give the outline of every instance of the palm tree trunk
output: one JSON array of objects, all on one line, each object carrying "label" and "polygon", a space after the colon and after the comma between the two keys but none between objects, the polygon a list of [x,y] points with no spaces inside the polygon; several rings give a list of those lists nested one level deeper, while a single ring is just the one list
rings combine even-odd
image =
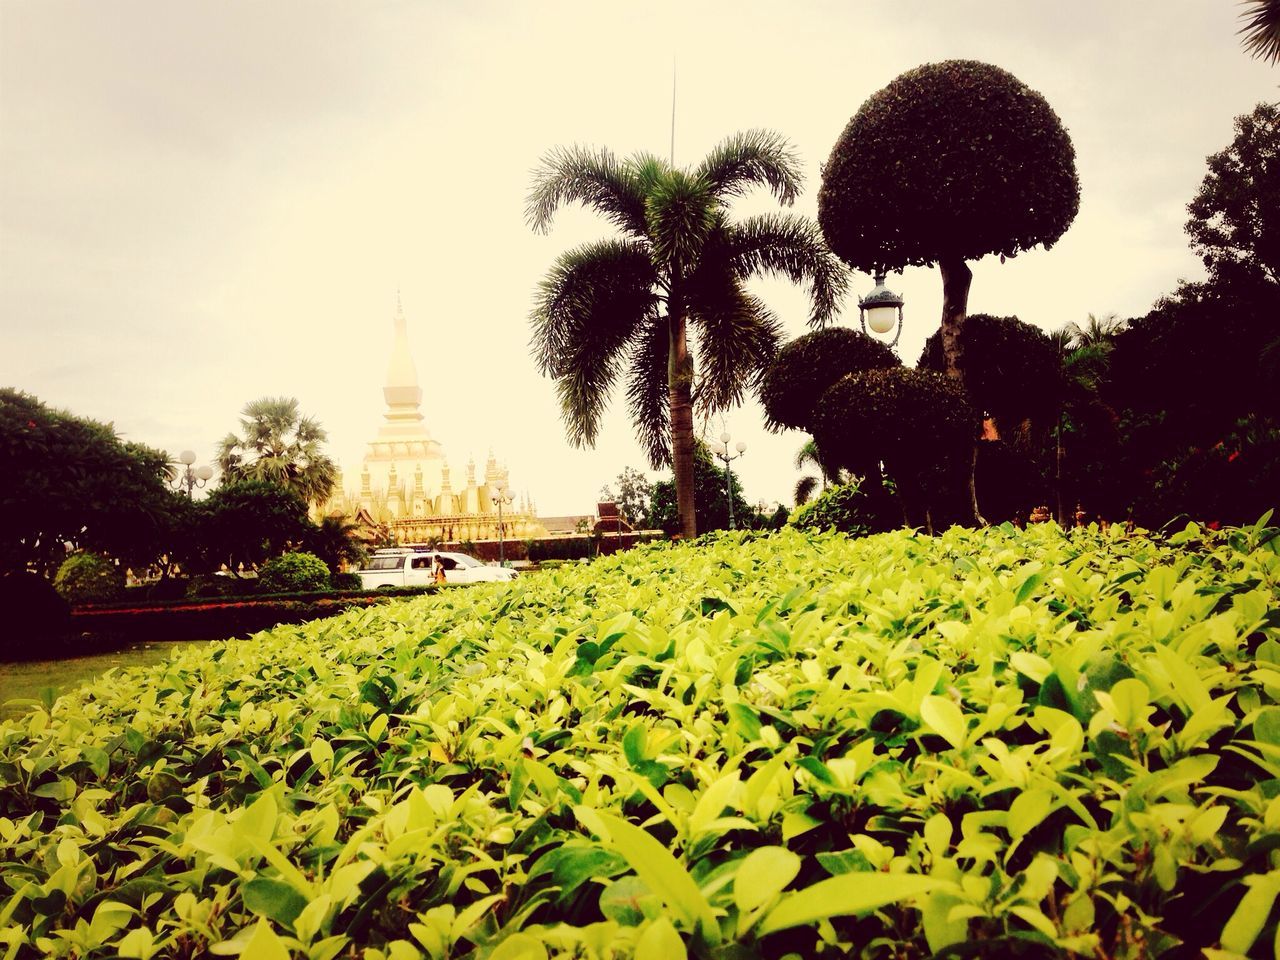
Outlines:
[{"label": "palm tree trunk", "polygon": [[684,312],[674,312],[669,319],[669,345],[668,376],[673,468],[680,534],[685,539],[693,539],[697,534],[694,494],[694,434],[692,400],[693,360],[688,348],[686,322]]}]

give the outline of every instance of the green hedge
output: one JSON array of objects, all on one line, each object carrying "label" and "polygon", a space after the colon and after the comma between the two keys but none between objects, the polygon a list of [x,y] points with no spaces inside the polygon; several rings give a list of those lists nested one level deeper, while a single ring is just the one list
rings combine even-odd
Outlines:
[{"label": "green hedge", "polygon": [[640,549],[514,582],[450,591],[261,634],[254,642],[183,649],[164,665],[101,677],[44,709],[0,723],[1,934],[20,956],[420,957],[763,958],[830,956],[1129,956],[1268,955],[1274,938],[1280,832],[1280,530],[1185,531],[1165,540],[1044,525],[920,536],[904,531],[858,539],[785,530],[772,536],[725,535],[697,545]]}]

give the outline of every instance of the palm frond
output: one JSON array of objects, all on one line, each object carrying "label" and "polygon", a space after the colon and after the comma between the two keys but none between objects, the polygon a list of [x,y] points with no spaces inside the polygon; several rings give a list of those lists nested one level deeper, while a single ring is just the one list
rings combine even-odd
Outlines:
[{"label": "palm frond", "polygon": [[738,133],[723,141],[712,150],[694,172],[695,178],[706,182],[715,196],[722,198],[741,196],[754,186],[766,186],[780,202],[789,206],[796,199],[803,181],[798,157],[785,138],[773,132],[764,130],[751,130]]},{"label": "palm frond", "polygon": [[594,444],[598,426],[629,343],[655,310],[657,300],[653,290],[655,275],[645,247],[637,242],[613,240],[588,244],[561,255],[539,287],[531,317],[534,328],[530,348],[542,373],[555,379],[569,441],[578,447]]},{"label": "palm frond", "polygon": [[662,469],[671,465],[671,449],[668,384],[669,337],[667,322],[655,317],[645,324],[633,341],[629,362],[627,389],[628,408],[639,441],[653,469]]},{"label": "palm frond", "polygon": [[716,239],[724,244],[724,254],[735,276],[742,280],[757,275],[773,274],[782,276],[805,287],[812,304],[809,323],[814,326],[822,326],[836,315],[848,289],[849,273],[847,268],[827,247],[817,224],[808,218],[790,214],[768,214],[751,217],[727,227]]},{"label": "palm frond", "polygon": [[1243,36],[1243,44],[1246,51],[1255,58],[1268,61],[1273,65],[1280,63],[1280,0],[1244,0],[1243,4],[1246,8],[1240,16],[1244,23],[1237,32]]},{"label": "palm frond", "polygon": [[593,150],[578,145],[553,149],[546,154],[533,172],[533,185],[526,201],[525,219],[536,232],[548,233],[555,211],[565,204],[580,203],[602,214],[621,229],[641,238],[645,233],[645,191],[628,164],[621,164],[608,149]]},{"label": "palm frond", "polygon": [[658,261],[679,272],[696,262],[701,253],[707,237],[718,221],[718,204],[706,184],[691,178],[681,171],[673,171],[660,179],[648,192],[646,198],[646,217],[648,234]]},{"label": "palm frond", "polygon": [[722,285],[708,284],[704,276],[703,282],[689,289],[690,318],[696,331],[700,371],[694,399],[700,413],[710,413],[740,404],[747,390],[755,386],[763,369],[775,356],[782,327],[778,319],[760,299],[750,294],[733,277],[725,277]]},{"label": "palm frond", "polygon": [[796,483],[794,490],[794,498],[796,506],[802,505],[808,502],[818,487],[819,483],[819,479],[811,475],[807,475],[801,477]]}]

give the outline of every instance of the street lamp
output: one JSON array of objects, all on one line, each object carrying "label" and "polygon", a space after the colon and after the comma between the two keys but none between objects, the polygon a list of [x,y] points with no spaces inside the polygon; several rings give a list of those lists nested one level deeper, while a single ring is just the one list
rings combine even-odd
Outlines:
[{"label": "street lamp", "polygon": [[496,505],[498,512],[498,524],[500,559],[500,566],[505,567],[505,539],[504,526],[502,517],[504,505],[509,505],[513,502],[513,498],[505,481],[500,481],[491,495],[492,502]]},{"label": "street lamp", "polygon": [[860,321],[865,334],[868,327],[876,334],[886,334],[897,325],[897,331],[889,344],[890,348],[896,347],[902,331],[903,316],[902,309],[904,302],[902,297],[885,287],[885,275],[883,271],[878,271],[874,274],[875,286],[865,297],[859,300]]},{"label": "street lamp", "polygon": [[731,485],[732,477],[730,465],[732,461],[745,455],[746,445],[742,440],[735,444],[736,454],[731,454],[729,445],[731,440],[730,434],[726,432],[721,434],[719,441],[710,443],[710,448],[715,456],[724,462],[726,475],[726,497],[728,501],[728,521],[730,529],[735,529],[735,521],[733,513],[733,502]]},{"label": "street lamp", "polygon": [[195,451],[185,450],[180,454],[179,461],[184,467],[171,481],[175,488],[181,490],[184,486],[190,500],[193,496],[193,488],[202,487],[213,477],[214,472],[211,466],[203,465],[197,468],[192,467],[197,458]]}]

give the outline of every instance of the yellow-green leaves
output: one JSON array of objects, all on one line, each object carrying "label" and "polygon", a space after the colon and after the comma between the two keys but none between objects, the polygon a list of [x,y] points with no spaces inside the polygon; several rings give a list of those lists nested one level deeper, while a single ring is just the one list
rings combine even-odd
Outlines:
[{"label": "yellow-green leaves", "polygon": [[766,915],[759,928],[762,934],[838,916],[863,913],[916,896],[944,885],[942,881],[921,875],[872,873],[847,873],[821,881],[787,896]]}]

